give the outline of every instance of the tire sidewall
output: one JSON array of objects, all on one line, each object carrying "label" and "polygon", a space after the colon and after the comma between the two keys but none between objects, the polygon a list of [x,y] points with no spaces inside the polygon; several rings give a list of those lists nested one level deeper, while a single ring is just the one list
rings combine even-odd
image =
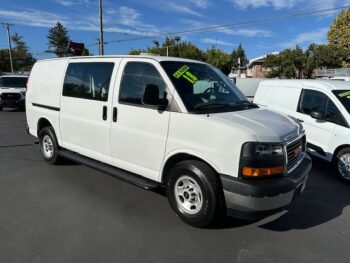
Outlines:
[{"label": "tire sidewall", "polygon": [[[39,140],[40,150],[45,161],[46,161],[51,164],[55,164],[57,160],[58,154],[58,146],[56,137],[52,127],[44,127],[41,131],[40,129],[39,136],[38,134]],[[43,139],[47,134],[50,138],[52,142],[53,146],[53,154],[50,158],[46,157],[44,153],[43,152]]]},{"label": "tire sidewall", "polygon": [[338,176],[344,180],[345,181],[349,183],[350,183],[350,179],[347,179],[343,177],[338,168],[338,164],[340,157],[346,153],[350,153],[350,147],[348,147],[341,149],[337,154],[335,159],[334,160],[334,166],[337,172]]},{"label": "tire sidewall", "polygon": [[[167,195],[171,206],[180,217],[184,221],[189,224],[198,227],[202,227],[208,225],[213,219],[215,215],[216,207],[217,203],[215,191],[208,180],[208,179],[201,169],[194,165],[189,162],[184,162],[174,166],[170,173],[169,179],[166,185]],[[201,209],[195,214],[189,214],[184,211],[177,203],[174,191],[175,183],[180,177],[186,175],[196,181],[200,188],[202,193],[203,203]]]}]

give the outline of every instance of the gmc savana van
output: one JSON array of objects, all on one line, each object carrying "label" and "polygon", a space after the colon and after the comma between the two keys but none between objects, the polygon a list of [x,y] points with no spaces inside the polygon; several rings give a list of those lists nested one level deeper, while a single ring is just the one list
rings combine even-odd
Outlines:
[{"label": "gmc savana van", "polygon": [[261,108],[247,101],[245,96],[217,69],[205,63],[185,59],[143,55],[139,56],[114,56],[54,59],[36,62],[29,78],[26,104],[28,128],[29,133],[38,138],[43,158],[52,165],[64,158],[68,158],[106,172],[116,177],[147,189],[164,187],[171,206],[184,221],[195,226],[206,226],[224,212],[234,216],[242,217],[268,213],[286,207],[304,189],[312,161],[305,153],[306,140],[302,126],[292,118]]},{"label": "gmc savana van", "polygon": [[304,126],[308,140],[307,144],[307,148],[310,153],[316,156],[334,164],[340,176],[350,183],[350,86],[348,82],[331,80],[271,80],[261,82],[255,95],[254,102],[262,106],[264,105],[275,111],[297,118]]}]

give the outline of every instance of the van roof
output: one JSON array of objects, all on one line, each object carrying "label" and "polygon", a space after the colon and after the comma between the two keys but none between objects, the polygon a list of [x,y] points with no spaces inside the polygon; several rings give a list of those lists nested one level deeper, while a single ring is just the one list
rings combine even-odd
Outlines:
[{"label": "van roof", "polygon": [[288,88],[294,88],[300,84],[299,87],[306,86],[316,87],[320,89],[321,90],[339,90],[350,89],[350,82],[345,81],[329,80],[313,80],[307,79],[308,80],[303,79],[305,80],[264,80],[260,83],[276,86],[283,84],[291,84],[285,87]]},{"label": "van roof", "polygon": [[182,58],[161,56],[152,54],[143,54],[139,55],[114,55],[94,56],[78,56],[74,57],[54,58],[50,59],[40,60],[38,62],[42,61],[61,60],[65,60],[84,59],[91,59],[110,58],[146,58],[155,60],[159,62],[166,61],[188,62],[199,63],[205,63],[200,61]]}]

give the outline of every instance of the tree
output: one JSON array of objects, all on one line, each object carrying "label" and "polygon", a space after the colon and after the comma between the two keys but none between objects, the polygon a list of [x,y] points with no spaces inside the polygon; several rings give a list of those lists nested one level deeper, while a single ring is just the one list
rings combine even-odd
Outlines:
[{"label": "tree", "polygon": [[[16,33],[11,37],[11,41],[13,42],[12,54],[14,70],[17,71],[29,71],[34,63],[35,63],[35,59],[34,59],[32,54],[29,51],[29,49],[26,44],[22,39],[22,37],[18,34]],[[0,49],[0,72],[10,72],[11,70],[10,65],[10,61],[8,49]]]},{"label": "tree", "polygon": [[57,57],[61,57],[65,56],[65,53],[67,48],[70,41],[70,38],[68,34],[68,30],[59,22],[57,22],[56,25],[51,28],[47,36],[49,49],[51,49],[47,52],[56,54]]},{"label": "tree", "polygon": [[278,54],[272,54],[267,56],[265,60],[264,67],[270,69],[270,71],[267,76],[268,77],[288,78],[291,79],[299,78],[303,78],[303,74],[306,62],[306,58],[302,48],[297,45],[295,49],[286,49]]},{"label": "tree", "polygon": [[137,55],[144,52],[147,53],[158,54],[163,56],[167,56],[167,47],[168,49],[168,55],[172,57],[179,57],[192,59],[199,60],[203,60],[203,55],[201,50],[196,46],[190,42],[185,41],[181,41],[181,37],[170,38],[172,37],[166,37],[164,42],[162,44],[158,41],[153,41],[155,47],[148,47],[147,50],[139,49],[133,49],[129,51],[129,55]]},{"label": "tree", "polygon": [[14,44],[13,52],[14,60],[14,67],[16,70],[23,71],[29,71],[34,63],[35,61],[32,54],[29,51],[29,49],[26,44],[22,39],[22,38],[19,34],[15,33],[12,37],[12,41]]},{"label": "tree", "polygon": [[230,55],[223,51],[214,47],[211,47],[213,48],[207,50],[204,54],[205,61],[210,64],[220,69],[226,75],[230,73],[232,66],[231,59]]},{"label": "tree", "polygon": [[236,50],[234,48],[231,54],[231,59],[233,69],[234,68],[238,68],[239,64],[238,63],[238,59],[240,59],[240,66],[242,67],[246,66],[249,62],[247,58],[245,53],[245,49],[243,47],[241,43],[240,43]]},{"label": "tree", "polygon": [[343,66],[345,66],[349,67],[350,65],[350,28],[349,24],[350,20],[350,7],[349,9],[341,11],[341,12],[336,18],[331,26],[329,31],[328,34],[328,39],[329,45],[336,49],[340,50],[344,55],[343,62]]}]

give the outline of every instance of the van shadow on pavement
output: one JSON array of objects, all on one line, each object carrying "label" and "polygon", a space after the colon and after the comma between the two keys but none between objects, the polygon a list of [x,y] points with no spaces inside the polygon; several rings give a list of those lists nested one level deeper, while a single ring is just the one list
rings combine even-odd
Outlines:
[{"label": "van shadow on pavement", "polygon": [[336,170],[328,163],[317,158],[313,158],[313,167],[310,173],[306,189],[298,199],[290,206],[289,211],[275,220],[258,226],[262,228],[275,231],[286,231],[294,229],[305,229],[317,226],[336,218],[342,214],[343,209],[350,204],[350,185],[337,176]]}]

